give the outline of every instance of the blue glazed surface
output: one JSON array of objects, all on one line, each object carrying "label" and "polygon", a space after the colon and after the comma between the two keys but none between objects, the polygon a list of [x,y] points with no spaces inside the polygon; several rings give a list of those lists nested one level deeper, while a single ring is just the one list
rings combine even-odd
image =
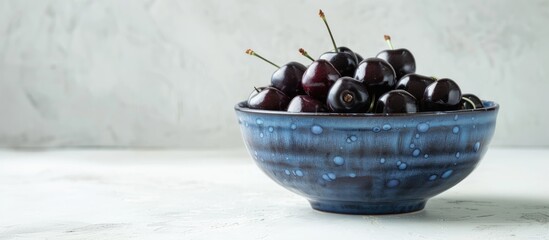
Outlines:
[{"label": "blue glazed surface", "polygon": [[482,109],[454,111],[449,112],[383,115],[375,114],[357,114],[347,115],[330,113],[316,114],[300,114],[246,109],[244,102],[235,107],[243,138],[248,150],[258,166],[272,179],[282,186],[308,199],[313,208],[324,211],[354,214],[381,214],[411,212],[423,209],[428,199],[452,187],[469,175],[484,155],[495,130],[496,119],[499,106],[492,102],[485,102],[487,107]]}]

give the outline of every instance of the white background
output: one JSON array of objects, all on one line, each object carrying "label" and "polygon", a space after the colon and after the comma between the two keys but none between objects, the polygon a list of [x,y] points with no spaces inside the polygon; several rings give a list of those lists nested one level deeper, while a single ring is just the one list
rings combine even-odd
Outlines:
[{"label": "white background", "polygon": [[246,98],[253,86],[267,85],[274,68],[244,54],[244,49],[251,48],[280,65],[290,61],[309,62],[298,54],[297,49],[304,46],[314,57],[332,48],[327,32],[317,14],[319,7],[325,11],[338,44],[350,47],[367,58],[386,48],[382,34],[391,34],[395,47],[406,47],[414,53],[420,74],[452,78],[460,84],[463,92],[474,93],[482,98],[497,101],[501,106],[496,134],[491,145],[504,146],[549,146],[547,120],[549,116],[546,105],[549,82],[549,1],[379,1],[262,1],[214,0],[156,1],[144,0],[122,1],[1,0],[0,5],[0,147],[153,147],[220,148],[243,147],[233,108],[234,104]]}]

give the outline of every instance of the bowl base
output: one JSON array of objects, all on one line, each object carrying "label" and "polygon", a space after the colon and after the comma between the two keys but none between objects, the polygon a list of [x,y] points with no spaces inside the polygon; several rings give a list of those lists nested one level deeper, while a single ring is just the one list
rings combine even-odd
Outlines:
[{"label": "bowl base", "polygon": [[424,209],[427,201],[425,200],[395,202],[372,203],[358,202],[335,201],[325,200],[309,200],[311,207],[316,210],[327,212],[347,214],[362,214],[366,215],[393,214],[406,213],[418,211]]}]

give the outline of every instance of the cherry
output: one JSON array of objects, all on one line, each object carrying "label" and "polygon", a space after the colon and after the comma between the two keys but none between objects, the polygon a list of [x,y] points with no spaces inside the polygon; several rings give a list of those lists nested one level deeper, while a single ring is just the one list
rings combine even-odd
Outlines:
[{"label": "cherry", "polygon": [[319,10],[319,15],[325,24],[328,31],[333,44],[334,50],[336,52],[327,52],[322,54],[318,59],[324,59],[330,62],[338,71],[342,76],[347,76],[352,77],[358,64],[356,55],[349,48],[343,47],[338,48],[333,37],[332,33],[328,24],[325,16],[322,10]]},{"label": "cherry", "polygon": [[292,97],[297,95],[304,94],[303,89],[301,85],[301,79],[306,68],[303,64],[296,62],[291,62],[281,67],[266,59],[251,49],[246,50],[247,54],[257,57],[274,66],[278,68],[271,76],[271,86],[277,88],[286,94],[287,96]]},{"label": "cherry", "polygon": [[394,69],[396,74],[396,78],[399,79],[405,75],[410,73],[414,73],[416,69],[415,60],[412,54],[409,50],[401,48],[402,49],[394,49],[391,40],[390,36],[385,35],[385,40],[391,49],[381,51],[376,57],[386,60]]},{"label": "cherry", "polygon": [[407,91],[398,89],[400,90],[393,90],[386,93],[381,96],[377,102],[376,107],[376,113],[413,113],[417,112],[417,102],[415,97]]},{"label": "cherry", "polygon": [[260,88],[254,87],[254,89],[250,94],[248,98],[248,101],[253,97],[266,88],[267,87],[258,87]]},{"label": "cherry", "polygon": [[459,104],[462,98],[461,91],[458,85],[454,81],[450,79],[444,78],[445,79],[440,79],[429,85],[425,90],[421,103],[421,111],[438,111],[455,110],[459,109],[460,105]]},{"label": "cherry", "polygon": [[266,87],[258,93],[252,96],[248,100],[248,107],[253,109],[274,110],[280,111],[281,110],[286,110],[287,107],[290,101],[290,99],[288,96],[278,89],[273,87]]},{"label": "cherry", "polygon": [[287,95],[287,96],[292,97],[304,94],[304,91],[301,82],[303,74],[307,68],[302,64],[297,62],[291,62],[285,65],[284,65],[274,72],[271,78],[271,85],[279,89]]},{"label": "cherry", "polygon": [[330,90],[328,96],[327,100],[327,104],[330,109],[335,112],[348,113],[367,112],[370,107],[370,103],[371,101],[370,96],[365,86],[360,82],[353,78],[349,77],[340,77],[334,84]]},{"label": "cherry", "polygon": [[432,84],[436,80],[432,77],[429,77],[413,73],[403,76],[396,84],[395,89],[400,89],[404,90],[408,92],[412,95],[419,101],[423,98],[423,95],[428,85]]},{"label": "cherry", "polygon": [[359,62],[358,57],[357,53],[356,53],[349,48],[344,46],[341,46],[337,48],[337,52],[341,52],[348,53],[354,56],[355,58],[355,62],[358,64],[361,60],[362,62],[362,58]]},{"label": "cherry", "polygon": [[304,90],[308,95],[317,99],[321,101],[325,101],[328,94],[329,88],[333,85],[335,81],[341,77],[338,71],[334,68],[332,64],[325,60],[320,59],[315,61],[308,67],[303,75],[302,80],[302,85]]},{"label": "cherry", "polygon": [[328,110],[325,104],[324,103],[317,100],[310,96],[306,95],[298,95],[293,98],[289,104],[288,107],[287,111],[290,112],[327,112]]},{"label": "cherry", "polygon": [[473,109],[482,108],[484,107],[482,101],[476,96],[472,94],[463,94],[462,97],[462,99],[460,103],[461,109]]},{"label": "cherry", "polygon": [[368,89],[371,95],[374,95],[378,97],[387,92],[393,89],[393,88],[396,83],[395,73],[391,65],[382,59],[376,58],[368,58],[361,62],[356,70],[354,77],[356,79],[363,83]]}]

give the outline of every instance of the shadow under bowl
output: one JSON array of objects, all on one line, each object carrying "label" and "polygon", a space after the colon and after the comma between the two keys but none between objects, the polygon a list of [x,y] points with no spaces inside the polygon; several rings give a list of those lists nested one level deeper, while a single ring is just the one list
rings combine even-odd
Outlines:
[{"label": "shadow under bowl", "polygon": [[245,145],[259,168],[280,185],[308,199],[313,208],[322,211],[352,214],[387,214],[413,212],[423,209],[428,199],[454,186],[470,174],[487,151],[489,143],[494,133],[499,105],[490,101],[484,101],[485,107],[480,109],[439,112],[423,112],[411,114],[378,114],[294,113],[248,109],[245,102],[238,103],[235,108]]}]

